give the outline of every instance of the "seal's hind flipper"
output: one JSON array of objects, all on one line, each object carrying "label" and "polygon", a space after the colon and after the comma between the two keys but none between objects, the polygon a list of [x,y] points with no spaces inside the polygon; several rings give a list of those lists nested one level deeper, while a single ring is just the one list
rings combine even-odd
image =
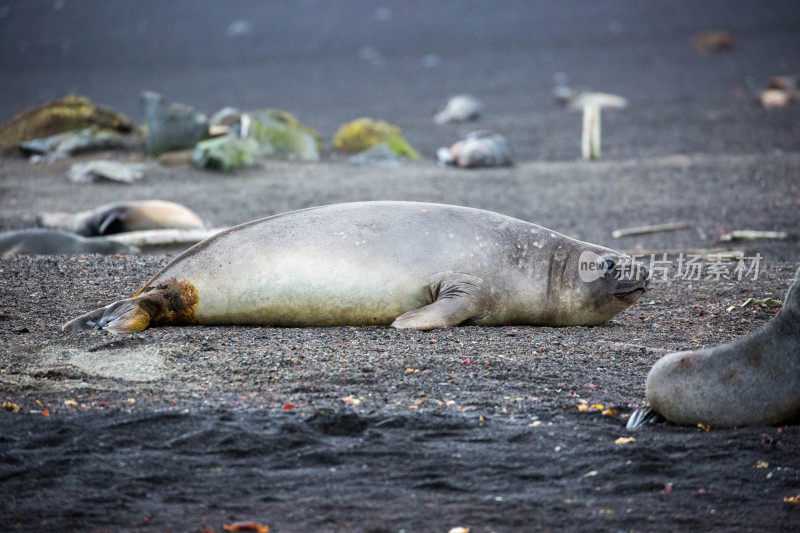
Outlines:
[{"label": "seal's hind flipper", "polygon": [[664,417],[652,409],[648,408],[640,408],[631,413],[626,426],[626,430],[633,431],[640,429],[643,425],[661,422],[666,420]]},{"label": "seal's hind flipper", "polygon": [[149,325],[151,318],[150,314],[142,304],[142,298],[134,298],[116,302],[107,306],[84,314],[62,325],[62,331],[79,331],[93,329],[104,329],[112,333],[124,333],[142,331]]},{"label": "seal's hind flipper", "polygon": [[434,300],[431,304],[405,313],[396,318],[392,326],[398,329],[406,329],[429,330],[437,328],[456,326],[481,314],[483,301],[481,286],[484,280],[471,275],[456,273],[443,273],[435,276],[440,280],[430,285],[431,295]]},{"label": "seal's hind flipper", "polygon": [[155,286],[148,284],[139,291],[132,298],[115,302],[107,306],[85,314],[63,325],[62,331],[78,331],[92,329],[104,329],[114,333],[124,333],[141,331],[152,325],[169,324],[196,324],[195,311],[198,301],[198,293],[191,283],[170,278],[161,282]]}]

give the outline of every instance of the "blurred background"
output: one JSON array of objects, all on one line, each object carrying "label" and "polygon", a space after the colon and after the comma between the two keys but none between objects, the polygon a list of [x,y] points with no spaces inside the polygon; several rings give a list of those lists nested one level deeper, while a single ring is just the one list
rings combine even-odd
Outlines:
[{"label": "blurred background", "polygon": [[[486,111],[479,127],[503,132],[512,142],[519,159],[572,160],[579,154],[580,116],[558,107],[551,98],[555,75],[565,76],[571,87],[619,94],[631,100],[628,110],[604,113],[604,157],[611,159],[679,153],[763,152],[800,149],[800,125],[798,108],[769,112],[752,103],[769,76],[800,72],[800,7],[796,1],[683,1],[501,2],[248,1],[141,0],[134,2],[99,2],[72,0],[0,1],[0,122],[47,100],[75,92],[142,120],[140,93],[147,88],[211,114],[227,104],[244,110],[274,107],[288,110],[329,139],[341,123],[365,115],[399,124],[411,144],[427,157],[475,125],[432,126],[431,113],[452,93],[471,93],[483,101]],[[719,54],[699,54],[689,41],[696,32],[713,29],[728,30],[735,40],[733,50]]]}]

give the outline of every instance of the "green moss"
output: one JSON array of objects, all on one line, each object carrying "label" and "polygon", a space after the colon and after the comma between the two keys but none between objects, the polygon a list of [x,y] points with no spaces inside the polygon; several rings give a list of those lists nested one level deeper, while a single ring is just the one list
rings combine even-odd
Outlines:
[{"label": "green moss", "polygon": [[290,113],[286,111],[274,109],[267,109],[265,113],[270,118],[276,121],[287,125],[304,132],[312,137],[315,141],[319,149],[322,149],[324,145],[323,139],[319,132],[312,128],[301,123]]},{"label": "green moss", "polygon": [[127,116],[119,114],[110,109],[94,104],[86,98],[71,95],[59,100],[48,102],[41,106],[24,112],[16,116],[0,127],[0,153],[6,154],[14,151],[19,143],[30,140],[47,137],[69,131],[85,129],[92,126],[125,132],[129,132],[135,127]]},{"label": "green moss", "polygon": [[[319,159],[319,144],[312,134],[307,132],[308,128],[298,126],[296,120],[288,113],[276,116],[272,109],[267,111],[248,113],[252,120],[250,128],[250,137],[258,142],[260,155],[264,157],[282,157],[310,161],[315,161]],[[314,134],[319,135],[312,130]]]},{"label": "green moss", "polygon": [[349,153],[359,153],[385,142],[396,154],[411,159],[419,159],[419,155],[405,140],[399,127],[383,121],[376,121],[367,117],[363,117],[341,126],[334,137],[332,142],[334,147],[338,150]]},{"label": "green moss", "polygon": [[225,136],[200,142],[196,145],[192,158],[194,164],[198,167],[224,171],[255,164],[260,158],[283,158],[315,161],[319,159],[319,145],[322,139],[317,132],[300,124],[291,114],[276,109],[246,113],[250,119],[248,136],[244,140],[232,133]]},{"label": "green moss", "polygon": [[251,166],[255,164],[258,147],[256,142],[251,139],[241,139],[235,136],[229,135],[199,142],[195,147],[192,157],[194,163],[197,167],[223,171],[227,171],[242,167]]}]

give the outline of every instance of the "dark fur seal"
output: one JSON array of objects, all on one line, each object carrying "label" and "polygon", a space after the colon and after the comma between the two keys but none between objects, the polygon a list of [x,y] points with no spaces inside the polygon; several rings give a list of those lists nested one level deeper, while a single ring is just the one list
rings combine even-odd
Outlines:
[{"label": "dark fur seal", "polygon": [[628,429],[636,429],[659,414],[677,424],[691,425],[702,424],[713,427],[729,427],[777,424],[797,417],[800,412],[800,269],[786,297],[783,309],[769,322],[757,331],[724,345],[706,349],[668,354],[655,363],[648,375],[646,383],[646,396],[651,408],[639,409],[629,418]]}]

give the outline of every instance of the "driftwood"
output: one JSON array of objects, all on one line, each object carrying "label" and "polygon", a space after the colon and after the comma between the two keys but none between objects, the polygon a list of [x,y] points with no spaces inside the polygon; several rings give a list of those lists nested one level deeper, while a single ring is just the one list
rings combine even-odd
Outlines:
[{"label": "driftwood", "polygon": [[771,298],[756,299],[751,297],[744,301],[741,305],[739,306],[743,308],[751,305],[756,306],[773,309],[782,307],[784,302]]},{"label": "driftwood", "polygon": [[783,231],[768,231],[746,230],[736,230],[721,236],[719,240],[722,242],[743,241],[749,241],[765,239],[784,239],[788,238],[788,233]]},{"label": "driftwood", "polygon": [[745,257],[745,252],[741,250],[731,250],[719,248],[712,248],[708,249],[664,249],[642,250],[629,250],[622,252],[628,255],[641,258],[653,256],[658,260],[666,254],[668,258],[683,254],[684,257],[695,256],[699,256],[701,261],[707,261],[710,259],[723,261],[728,260],[740,259]]},{"label": "driftwood", "polygon": [[612,237],[617,238],[638,235],[672,231],[689,229],[692,226],[686,222],[672,222],[670,223],[659,224],[619,229],[612,232]]},{"label": "driftwood", "polygon": [[198,243],[228,228],[213,228],[211,229],[177,229],[147,230],[127,232],[109,235],[100,238],[113,241],[132,246],[141,247],[177,244]]}]

